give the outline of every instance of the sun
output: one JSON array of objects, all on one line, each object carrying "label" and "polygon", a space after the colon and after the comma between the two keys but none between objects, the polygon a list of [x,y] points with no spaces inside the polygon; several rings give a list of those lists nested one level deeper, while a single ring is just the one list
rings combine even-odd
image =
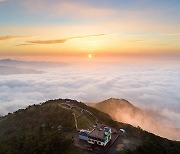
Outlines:
[{"label": "sun", "polygon": [[93,57],[92,54],[88,54],[88,58],[91,59]]}]

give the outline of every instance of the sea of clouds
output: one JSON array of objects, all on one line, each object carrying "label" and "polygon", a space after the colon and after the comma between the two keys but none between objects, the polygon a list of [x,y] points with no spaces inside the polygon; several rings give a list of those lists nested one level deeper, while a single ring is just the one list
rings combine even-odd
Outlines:
[{"label": "sea of clouds", "polygon": [[111,97],[128,99],[133,105],[160,113],[163,123],[171,124],[174,127],[180,127],[180,63],[169,63],[163,62],[163,63],[127,62],[121,62],[92,65],[92,62],[84,64],[70,64],[69,66],[56,68],[42,69],[46,72],[42,74],[28,74],[0,75],[0,115],[4,115],[10,112],[12,112],[20,108],[24,108],[29,105],[39,103],[50,99],[61,98],[66,98],[75,99],[84,102],[98,102],[107,99]]}]

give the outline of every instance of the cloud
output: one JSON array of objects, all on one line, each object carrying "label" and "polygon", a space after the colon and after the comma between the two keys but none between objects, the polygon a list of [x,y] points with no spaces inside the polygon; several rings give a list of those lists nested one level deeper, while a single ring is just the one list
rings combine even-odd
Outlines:
[{"label": "cloud", "polygon": [[128,42],[133,42],[131,43],[136,42],[144,42],[148,40],[144,39],[130,39],[132,40],[128,40]]},{"label": "cloud", "polygon": [[64,68],[58,68],[44,69],[40,70],[47,73],[32,75],[18,75],[0,76],[0,114],[3,115],[16,110],[27,106],[30,104],[39,103],[50,99],[61,98],[70,98],[85,102],[98,102],[111,97],[128,99],[133,104],[140,107],[152,110],[160,115],[158,117],[162,123],[171,125],[173,127],[180,127],[179,117],[180,103],[179,105],[180,95],[180,80],[179,82],[180,67],[179,62],[166,64],[158,61],[158,63],[128,62],[120,62],[112,64],[105,64],[94,66],[92,68],[92,63],[84,63],[81,65],[74,64]]},{"label": "cloud", "polygon": [[171,44],[169,44],[154,44],[157,46],[167,46]]},{"label": "cloud", "polygon": [[8,41],[20,39],[32,37],[30,36],[0,36],[0,41]]},{"label": "cloud", "polygon": [[164,34],[158,34],[161,35],[173,36],[177,36],[175,35],[179,36],[180,34],[180,33],[166,33]]},{"label": "cloud", "polygon": [[164,124],[164,120],[168,120],[166,116],[168,115],[168,117],[172,117],[177,120],[175,121],[180,121],[180,114],[178,113],[171,112],[171,110],[165,109],[161,109],[161,113],[152,111],[153,110],[147,110],[143,109],[143,110],[133,106],[133,103],[132,105],[128,105],[126,101],[122,100],[110,99],[109,98],[108,103],[104,103],[100,105],[95,106],[102,111],[109,114],[112,118],[120,122],[127,123],[132,125],[136,127],[138,126],[145,130],[153,133],[166,138],[173,140],[180,140],[180,129],[174,128],[173,128],[171,124],[165,123]]},{"label": "cloud", "polygon": [[[80,39],[92,37],[98,37],[107,35],[111,35],[109,34],[96,34],[92,35],[78,36],[69,37],[60,39],[52,40],[40,40],[26,41],[25,43],[19,44],[14,45],[17,46],[26,46],[30,45],[43,44],[55,44],[64,43],[69,40],[76,39]],[[11,41],[20,39],[25,38],[29,38],[33,36],[1,36],[0,39],[0,41]]]},{"label": "cloud", "polygon": [[[117,121],[130,124],[137,127],[138,126],[145,130],[153,133],[160,136],[173,140],[180,140],[180,129],[174,128],[173,128],[171,124],[165,124],[161,121],[163,120],[167,118],[168,117],[162,117],[164,111],[162,108],[161,112],[163,112],[160,114],[155,112],[151,112],[151,111],[146,112],[146,110],[142,111],[134,111],[130,108],[125,108],[121,109],[115,106],[116,107],[111,114],[111,116],[115,118]],[[171,110],[166,109],[165,115],[169,117],[171,117],[171,116],[178,121],[180,120],[180,114],[176,113],[172,113]]]},{"label": "cloud", "polygon": [[35,44],[26,43],[22,43],[24,44],[19,44],[13,46],[26,46],[33,45]]},{"label": "cloud", "polygon": [[[37,44],[52,44],[63,43],[67,41],[69,39],[61,39],[57,40],[40,40],[32,41],[28,41],[28,43]],[[26,45],[27,45],[27,44],[26,43]]]},{"label": "cloud", "polygon": [[[96,37],[108,35],[109,34],[96,34],[94,35],[79,36],[76,36],[62,39],[52,40],[39,40],[31,41],[27,41],[27,43],[36,44],[55,44],[64,43],[69,40],[74,39],[80,39],[92,37]],[[31,45],[29,44],[19,44],[22,45]]]},{"label": "cloud", "polygon": [[179,36],[180,34],[180,33],[158,33],[160,34],[156,33],[148,33],[146,34],[142,34],[128,35],[131,36],[161,36],[159,35],[166,36]]}]

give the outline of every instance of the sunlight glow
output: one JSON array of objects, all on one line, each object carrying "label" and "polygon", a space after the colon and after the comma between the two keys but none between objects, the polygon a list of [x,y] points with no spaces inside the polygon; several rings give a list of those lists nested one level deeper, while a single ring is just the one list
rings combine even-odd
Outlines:
[{"label": "sunlight glow", "polygon": [[88,58],[91,59],[92,58],[92,54],[88,54]]}]

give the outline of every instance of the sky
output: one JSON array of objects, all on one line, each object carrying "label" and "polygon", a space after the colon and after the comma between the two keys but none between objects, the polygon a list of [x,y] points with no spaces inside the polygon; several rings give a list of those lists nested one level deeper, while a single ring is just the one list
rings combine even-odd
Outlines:
[{"label": "sky", "polygon": [[180,0],[110,0],[41,0],[0,0],[0,58],[42,59],[47,60],[61,60],[77,59],[81,60],[91,54],[93,58],[109,59],[125,56],[129,57],[133,56],[137,57],[143,55],[152,57],[180,57]]}]

